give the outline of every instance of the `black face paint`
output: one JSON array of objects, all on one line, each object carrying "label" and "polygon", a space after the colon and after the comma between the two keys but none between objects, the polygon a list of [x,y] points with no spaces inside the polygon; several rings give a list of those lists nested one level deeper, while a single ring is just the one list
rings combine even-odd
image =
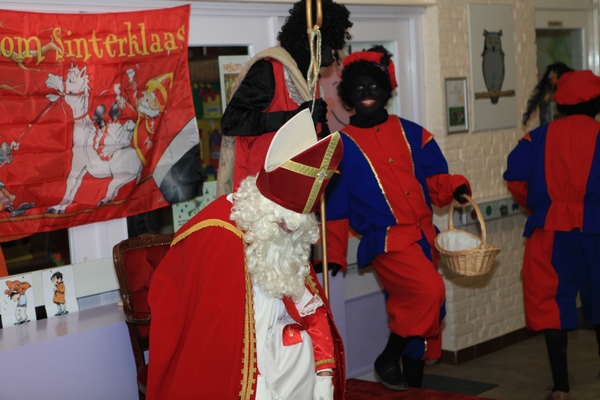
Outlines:
[{"label": "black face paint", "polygon": [[369,75],[361,75],[355,81],[352,88],[351,100],[357,114],[370,118],[379,114],[383,109],[387,100],[386,92],[383,87],[381,87],[373,77]]}]

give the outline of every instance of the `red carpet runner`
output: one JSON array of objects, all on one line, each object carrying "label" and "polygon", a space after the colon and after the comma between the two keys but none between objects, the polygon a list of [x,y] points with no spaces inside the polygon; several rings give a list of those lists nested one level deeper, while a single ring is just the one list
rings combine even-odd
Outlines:
[{"label": "red carpet runner", "polygon": [[385,388],[379,383],[351,378],[347,380],[346,400],[491,400],[493,399],[483,397],[421,389],[410,388],[406,391],[402,392],[397,392],[391,391]]}]

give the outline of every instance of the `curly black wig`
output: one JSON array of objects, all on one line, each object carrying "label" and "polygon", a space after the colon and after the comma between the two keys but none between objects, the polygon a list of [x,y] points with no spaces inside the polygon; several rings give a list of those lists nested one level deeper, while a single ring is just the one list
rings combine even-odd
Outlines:
[{"label": "curly black wig", "polygon": [[554,73],[557,79],[566,72],[574,71],[572,69],[562,62],[556,62],[558,63],[551,64],[547,66],[544,74],[532,92],[527,102],[526,110],[522,117],[522,122],[524,126],[526,126],[532,114],[536,109],[541,101],[548,92],[554,89],[549,74]]},{"label": "curly black wig", "polygon": [[573,115],[585,115],[593,118],[600,113],[600,96],[584,102],[572,105],[567,105],[557,104],[557,110],[562,114],[566,116]]},{"label": "curly black wig", "polygon": [[[338,94],[346,108],[350,110],[354,108],[352,101],[352,94],[355,80],[362,76],[367,75],[372,76],[375,80],[386,92],[385,104],[392,96],[392,85],[387,70],[382,69],[376,65],[369,61],[361,60],[349,64],[343,68],[341,80],[337,87]],[[381,61],[381,65],[387,68],[392,56],[383,46],[377,45],[365,51],[380,53],[382,54]]]},{"label": "curly black wig", "polygon": [[[331,0],[322,0],[322,10],[323,20],[320,28],[323,46],[328,46],[335,50],[335,58],[339,63],[339,57],[336,51],[340,50],[345,46],[346,40],[350,40],[352,36],[346,31],[353,25],[349,19],[350,13],[344,5],[335,3]],[[277,39],[282,47],[288,51],[298,62],[297,56],[310,59],[309,45],[307,35],[306,12],[306,0],[301,0],[293,5],[289,12],[290,14],[278,35]],[[313,21],[316,22],[316,5],[313,0]]]}]

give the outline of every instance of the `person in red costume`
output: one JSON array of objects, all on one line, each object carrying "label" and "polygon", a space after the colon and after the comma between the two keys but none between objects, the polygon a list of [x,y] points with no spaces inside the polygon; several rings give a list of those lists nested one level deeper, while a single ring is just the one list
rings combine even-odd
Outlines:
[{"label": "person in red costume", "polygon": [[[387,113],[385,106],[397,86],[394,65],[388,52],[380,45],[369,50],[350,54],[343,61],[342,78],[337,91],[346,107],[357,111],[350,118],[350,123],[340,131],[344,145],[344,156],[339,168],[340,174],[335,176],[328,188],[327,199],[328,256],[333,274],[345,269],[348,231],[348,223],[362,237],[358,249],[358,268],[372,265],[385,289],[387,297],[386,305],[391,333],[384,350],[375,361],[375,370],[384,386],[390,389],[399,391],[421,386],[425,359],[438,359],[441,354],[441,320],[445,313],[445,286],[436,266],[438,257],[433,242],[437,231],[433,224],[431,202],[439,207],[448,206],[453,199],[466,203],[461,194],[472,194],[466,177],[448,174],[447,163],[431,133],[415,123]],[[399,362],[402,356],[402,370]]]},{"label": "person in red costume", "polygon": [[567,400],[570,389],[567,366],[567,331],[578,329],[579,321],[577,298],[580,294],[584,318],[594,327],[600,349],[600,226],[600,123],[594,118],[600,111],[600,78],[588,70],[564,72],[557,83],[557,90],[553,96],[559,112],[566,117],[541,126],[526,134],[508,156],[507,167],[504,178],[517,203],[530,212],[523,232],[526,240],[522,274],[525,312],[527,329],[544,332],[554,384],[545,400]]},{"label": "person in red costume", "polygon": [[318,142],[309,110],[305,110],[282,127],[272,141],[264,166],[257,176],[247,177],[233,194],[220,196],[183,226],[176,234],[170,250],[153,275],[148,297],[152,314],[147,400],[187,399],[326,400],[343,399],[345,392],[345,373],[343,343],[335,326],[327,300],[309,262],[310,248],[319,238],[318,224],[313,213],[319,199],[341,159],[343,150],[338,132]]},{"label": "person in red costume", "polygon": [[[306,1],[302,0],[294,4],[286,21],[278,35],[280,46],[267,49],[254,56],[247,64],[238,78],[238,85],[225,111],[221,121],[222,132],[225,137],[221,145],[220,162],[217,176],[218,184],[218,193],[229,193],[237,188],[244,177],[259,173],[270,142],[274,134],[285,122],[304,109],[310,108],[314,122],[319,124],[317,131],[322,138],[329,133],[326,123],[327,105],[320,95],[320,91],[317,82],[316,101],[312,102],[312,94],[307,79],[311,58],[307,37],[306,14]],[[322,0],[322,11],[323,19],[320,31],[322,36],[321,57],[320,67],[326,67],[339,60],[337,51],[342,49],[350,36],[347,30],[353,25],[349,20],[350,13],[344,5],[335,3],[331,0]],[[313,14],[317,5],[313,4]]]}]

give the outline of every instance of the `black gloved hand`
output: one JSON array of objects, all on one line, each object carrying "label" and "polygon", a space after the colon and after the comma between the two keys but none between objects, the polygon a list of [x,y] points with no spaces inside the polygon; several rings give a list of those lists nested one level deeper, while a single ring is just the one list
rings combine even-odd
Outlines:
[{"label": "black gloved hand", "polygon": [[[328,269],[332,272],[332,276],[336,276],[338,272],[342,269],[342,266],[336,263],[333,263],[329,262],[328,265]],[[318,262],[313,265],[316,274],[324,272],[323,271],[322,262]]]},{"label": "black gloved hand", "polygon": [[319,122],[324,123],[326,122],[327,108],[327,103],[322,99],[316,99],[314,103],[314,109],[312,109],[313,105],[313,101],[309,101],[302,103],[295,113],[296,114],[300,112],[305,109],[312,110],[312,118],[315,123]]},{"label": "black gloved hand", "polygon": [[322,123],[321,126],[321,130],[317,135],[319,139],[322,139],[330,135],[331,133],[327,123]]},{"label": "black gloved hand", "polygon": [[468,200],[463,197],[462,195],[469,195],[469,189],[467,185],[463,184],[457,188],[456,189],[453,194],[454,199],[460,203],[461,204],[466,204]]}]

